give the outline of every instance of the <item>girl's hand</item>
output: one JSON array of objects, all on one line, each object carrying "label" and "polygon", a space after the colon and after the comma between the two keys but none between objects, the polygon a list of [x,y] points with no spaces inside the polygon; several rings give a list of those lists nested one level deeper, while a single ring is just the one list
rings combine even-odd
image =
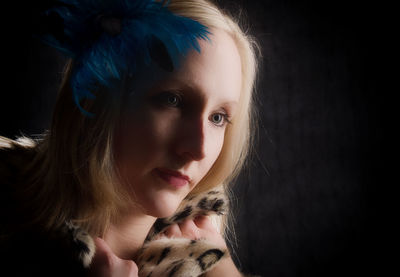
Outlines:
[{"label": "girl's hand", "polygon": [[197,239],[204,238],[213,243],[217,246],[223,249],[227,249],[227,247],[224,239],[211,222],[208,216],[198,216],[193,219],[187,219],[182,222],[178,224],[174,224],[169,227],[161,234],[159,236],[175,237],[179,238],[182,237],[192,239]]},{"label": "girl's hand", "polygon": [[138,277],[138,268],[136,264],[131,260],[125,260],[121,259],[114,254],[110,248],[103,239],[99,238],[95,238],[96,252],[92,262],[89,269],[88,276],[111,277]]},{"label": "girl's hand", "polygon": [[[227,249],[227,247],[224,239],[222,236],[214,226],[208,216],[199,216],[193,219],[187,219],[181,223],[172,225],[166,229],[163,233],[159,235],[160,237],[164,236],[171,237],[182,237],[192,239],[197,239],[204,238],[213,243],[218,247],[223,249]],[[222,260],[210,271],[205,274],[206,277],[228,276],[232,277],[237,276],[242,276],[236,267],[231,257]]]}]

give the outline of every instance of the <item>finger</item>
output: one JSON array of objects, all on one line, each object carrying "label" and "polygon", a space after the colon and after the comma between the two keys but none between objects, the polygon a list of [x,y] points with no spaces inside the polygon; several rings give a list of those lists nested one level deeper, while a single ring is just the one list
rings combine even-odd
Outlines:
[{"label": "finger", "polygon": [[95,255],[89,268],[88,276],[92,276],[101,277],[111,276],[110,274],[112,265],[115,264],[115,258],[110,248],[106,243],[105,241],[100,238],[97,237],[93,239],[96,246],[96,250]]},{"label": "finger", "polygon": [[215,229],[209,217],[204,215],[200,215],[194,218],[194,222],[197,227],[201,229],[211,230]]},{"label": "finger", "polygon": [[199,239],[200,237],[200,233],[198,228],[195,224],[193,220],[189,219],[187,219],[180,223],[179,222],[179,226],[182,233],[183,237],[193,239]]},{"label": "finger", "polygon": [[178,225],[176,224],[172,224],[174,225],[169,226],[164,232],[167,237],[182,237],[182,234],[180,229]]},{"label": "finger", "polygon": [[131,261],[127,261],[129,262],[129,266],[130,272],[129,270],[130,275],[128,276],[133,277],[138,277],[138,267],[136,263],[130,260]]},{"label": "finger", "polygon": [[136,264],[136,263],[131,260],[126,260],[118,259],[116,267],[116,269],[114,272],[114,276],[120,276],[137,277],[138,275],[138,268]]},{"label": "finger", "polygon": [[138,277],[138,268],[135,262],[131,260],[127,260],[121,259],[114,254],[111,249],[108,245],[103,239],[99,238],[94,239],[96,246],[96,253],[89,272],[89,276],[104,277],[119,276]]},{"label": "finger", "polygon": [[200,236],[200,231],[194,223],[192,219],[187,219],[178,224],[180,229],[181,229],[182,235],[183,237],[191,239],[198,239],[202,236]]},{"label": "finger", "polygon": [[94,241],[96,246],[96,253],[99,252],[112,252],[110,248],[106,242],[101,238],[100,237],[96,237],[95,239],[94,237]]},{"label": "finger", "polygon": [[93,262],[96,263],[102,264],[109,265],[112,263],[112,259],[113,261],[115,255],[113,253],[111,249],[106,242],[102,239],[98,237],[97,236],[94,240],[96,247],[96,251]]}]

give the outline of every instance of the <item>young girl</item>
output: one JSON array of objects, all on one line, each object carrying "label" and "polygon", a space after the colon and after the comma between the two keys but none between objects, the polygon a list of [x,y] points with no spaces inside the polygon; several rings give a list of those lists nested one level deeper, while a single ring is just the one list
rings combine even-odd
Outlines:
[{"label": "young girl", "polygon": [[[64,37],[52,35],[44,40],[74,57],[67,64],[50,131],[36,141],[26,138],[15,141],[0,137],[0,170],[2,181],[2,216],[4,223],[0,233],[4,267],[20,274],[37,275],[150,276],[242,276],[230,257],[224,238],[227,207],[226,201],[227,185],[238,173],[244,162],[249,149],[252,125],[252,93],[256,72],[255,42],[239,28],[237,23],[211,3],[204,0],[177,0],[164,3],[152,1],[72,1],[62,0],[63,5],[53,10],[68,28],[77,23],[77,16],[84,11],[82,2],[86,3],[93,15],[85,18],[79,28],[90,28],[91,39],[64,30]],[[129,20],[143,20],[145,28],[132,30],[128,26]],[[180,24],[187,25],[189,32],[179,32]],[[145,52],[139,43],[143,38],[139,36],[145,37]],[[161,28],[169,24],[174,27],[168,32]],[[97,42],[106,47],[94,49]],[[152,20],[141,17],[156,15]],[[171,25],[169,16],[178,23]],[[128,47],[116,48],[114,43]]]}]

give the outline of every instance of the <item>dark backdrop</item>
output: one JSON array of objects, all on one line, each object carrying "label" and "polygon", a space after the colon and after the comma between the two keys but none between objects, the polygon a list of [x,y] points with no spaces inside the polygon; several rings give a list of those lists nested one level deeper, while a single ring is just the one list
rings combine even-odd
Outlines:
[{"label": "dark backdrop", "polygon": [[[380,273],[381,254],[379,250],[378,187],[382,181],[383,163],[381,145],[383,134],[380,119],[383,98],[378,95],[379,56],[380,10],[364,1],[241,1],[218,1],[235,13],[243,6],[251,33],[256,36],[262,49],[263,57],[257,93],[260,126],[255,153],[235,186],[236,197],[233,203],[237,215],[236,222],[237,246],[233,246],[237,263],[245,271],[267,276],[360,276],[367,273]],[[3,82],[0,109],[0,135],[11,137],[23,133],[29,135],[41,133],[49,127],[51,111],[55,101],[57,84],[60,80],[64,57],[51,48],[31,38],[29,34],[35,22],[32,17],[44,2],[35,1],[21,9],[20,3],[12,4],[9,11],[18,11],[12,19],[4,19],[3,49]]]}]

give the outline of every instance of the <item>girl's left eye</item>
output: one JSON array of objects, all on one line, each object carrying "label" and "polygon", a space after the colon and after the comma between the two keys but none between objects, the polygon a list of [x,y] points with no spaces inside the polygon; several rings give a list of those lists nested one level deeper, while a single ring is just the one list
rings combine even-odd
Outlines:
[{"label": "girl's left eye", "polygon": [[210,116],[210,121],[217,126],[221,127],[225,125],[227,123],[232,123],[229,120],[229,116],[227,114],[223,113],[215,113]]}]

